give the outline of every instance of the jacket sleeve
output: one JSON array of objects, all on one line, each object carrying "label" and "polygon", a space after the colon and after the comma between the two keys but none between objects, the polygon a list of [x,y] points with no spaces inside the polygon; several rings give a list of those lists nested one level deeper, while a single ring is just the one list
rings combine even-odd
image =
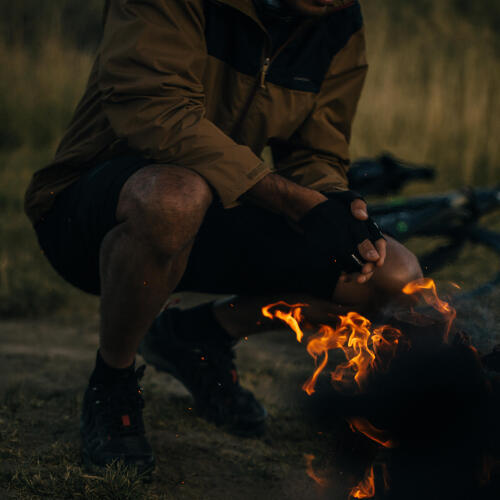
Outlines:
[{"label": "jacket sleeve", "polygon": [[313,110],[305,121],[286,144],[280,145],[273,150],[276,167],[279,173],[299,184],[323,192],[348,189],[347,171],[350,163],[349,156],[349,146],[352,124],[367,71],[364,31],[363,27],[351,37],[346,45],[333,59],[319,93]]},{"label": "jacket sleeve", "polygon": [[225,207],[233,206],[239,197],[269,172],[270,168],[247,147],[237,144],[205,117],[202,77],[207,56],[204,33],[203,0],[111,0],[99,57],[99,83],[103,109],[117,137],[127,142],[128,146],[157,163],[167,163],[192,169],[202,176],[214,189]]}]

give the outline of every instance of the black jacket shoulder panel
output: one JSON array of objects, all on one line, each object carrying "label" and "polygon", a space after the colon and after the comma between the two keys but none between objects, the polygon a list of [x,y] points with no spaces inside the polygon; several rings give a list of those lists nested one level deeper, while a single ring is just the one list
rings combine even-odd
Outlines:
[{"label": "black jacket shoulder panel", "polygon": [[319,92],[326,73],[333,59],[345,46],[353,35],[363,27],[363,20],[360,6],[357,2],[351,6],[341,10],[311,25],[302,35],[292,42],[276,59],[270,69],[267,80],[273,83],[292,89],[314,92]]},{"label": "black jacket shoulder panel", "polygon": [[[318,93],[333,57],[343,49],[353,34],[360,30],[363,25],[363,21],[360,4],[357,0],[351,5],[311,24],[305,29],[273,60],[266,78],[267,81],[290,89]],[[266,48],[266,35],[252,19],[237,10],[210,0],[205,0],[205,33],[208,54],[220,59],[239,72],[256,77],[260,72]]]},{"label": "black jacket shoulder panel", "polygon": [[237,71],[254,77],[260,70],[262,57],[266,40],[266,35],[253,19],[232,7],[209,0],[205,0],[204,4],[205,18],[205,35],[208,54],[228,64]]}]

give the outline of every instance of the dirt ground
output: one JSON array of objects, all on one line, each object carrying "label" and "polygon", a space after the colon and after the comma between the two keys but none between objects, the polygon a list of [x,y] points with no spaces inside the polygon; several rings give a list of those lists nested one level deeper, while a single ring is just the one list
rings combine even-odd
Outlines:
[{"label": "dirt ground", "polygon": [[[240,438],[229,435],[193,415],[191,397],[180,384],[169,376],[148,368],[143,383],[146,401],[145,418],[149,436],[156,455],[157,466],[151,483],[144,484],[125,471],[112,469],[103,477],[93,476],[80,467],[78,421],[82,395],[94,360],[97,343],[97,314],[76,324],[65,321],[5,321],[0,323],[0,359],[2,376],[0,380],[0,498],[14,498],[197,499],[284,499],[299,500],[316,499],[347,500],[349,491],[363,476],[370,449],[359,459],[345,464],[334,458],[339,452],[332,430],[326,432],[317,424],[302,417],[301,403],[306,397],[300,389],[301,383],[310,375],[313,365],[303,346],[297,343],[290,332],[284,331],[253,337],[239,345],[237,358],[242,384],[253,390],[269,411],[269,427],[261,439]],[[471,332],[483,349],[490,348],[500,340],[498,299],[499,293],[489,299],[464,307],[460,320],[469,324]],[[325,490],[308,476],[306,469],[307,455],[315,455],[314,467],[320,476],[327,468],[331,487]],[[337,433],[347,433],[345,424],[338,424]],[[355,440],[349,443],[353,450],[360,444]],[[190,305],[190,299],[184,299],[181,305]],[[473,325],[469,319],[473,316],[478,319]]]}]

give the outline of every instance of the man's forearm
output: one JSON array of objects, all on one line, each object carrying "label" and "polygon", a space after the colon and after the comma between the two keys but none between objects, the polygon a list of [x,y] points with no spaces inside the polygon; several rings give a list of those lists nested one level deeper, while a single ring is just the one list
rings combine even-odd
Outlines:
[{"label": "man's forearm", "polygon": [[281,214],[294,221],[299,221],[307,212],[320,203],[327,200],[327,197],[319,192],[299,185],[277,174],[268,174],[241,197],[242,201],[247,201],[270,211]]}]

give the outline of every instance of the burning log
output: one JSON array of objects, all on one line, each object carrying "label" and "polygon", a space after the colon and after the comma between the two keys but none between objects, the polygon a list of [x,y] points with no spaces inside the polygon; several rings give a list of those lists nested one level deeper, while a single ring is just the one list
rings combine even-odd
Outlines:
[{"label": "burning log", "polygon": [[[500,457],[497,423],[492,421],[500,415],[500,377],[496,377],[496,385],[486,375],[484,367],[500,372],[500,349],[482,359],[465,334],[452,327],[456,312],[449,304],[438,297],[435,285],[431,280],[420,280],[405,287],[404,292],[418,297],[432,309],[423,314],[414,312],[394,315],[381,326],[374,325],[366,318],[353,312],[340,316],[336,325],[321,325],[313,335],[306,337],[303,331],[305,304],[290,305],[283,302],[272,304],[263,309],[263,314],[270,318],[277,318],[289,325],[299,342],[304,342],[315,363],[313,374],[304,384],[303,389],[314,401],[313,407],[328,419],[343,418],[348,422],[352,431],[369,438],[373,444],[373,462],[360,483],[350,490],[350,497],[404,500],[428,498],[472,500],[492,485],[488,480],[494,456]],[[329,364],[329,353],[338,349],[345,357],[345,361],[330,370],[330,384],[325,387],[323,373]],[[312,475],[311,460],[308,467],[310,477],[318,477]]]}]

